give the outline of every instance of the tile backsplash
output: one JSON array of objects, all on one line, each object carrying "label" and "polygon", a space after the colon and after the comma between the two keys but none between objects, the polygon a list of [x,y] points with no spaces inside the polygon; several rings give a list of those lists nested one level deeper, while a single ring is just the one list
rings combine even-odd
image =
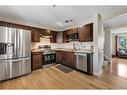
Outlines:
[{"label": "tile backsplash", "polygon": [[40,42],[33,42],[32,45],[32,49],[38,49],[38,46],[43,45],[51,45],[52,50],[53,49],[60,48],[70,49],[74,49],[73,44],[74,43],[77,50],[78,49],[84,49],[84,45],[85,47],[85,49],[91,49],[91,46],[93,46],[93,42],[77,42],[76,40],[76,42],[62,43],[50,43],[50,39],[40,38]]}]

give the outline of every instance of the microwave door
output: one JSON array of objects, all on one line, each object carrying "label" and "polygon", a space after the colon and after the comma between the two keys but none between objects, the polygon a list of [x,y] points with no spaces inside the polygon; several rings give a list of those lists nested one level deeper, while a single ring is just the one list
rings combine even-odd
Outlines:
[{"label": "microwave door", "polygon": [[73,39],[73,35],[71,33],[69,36],[69,41],[72,41]]}]

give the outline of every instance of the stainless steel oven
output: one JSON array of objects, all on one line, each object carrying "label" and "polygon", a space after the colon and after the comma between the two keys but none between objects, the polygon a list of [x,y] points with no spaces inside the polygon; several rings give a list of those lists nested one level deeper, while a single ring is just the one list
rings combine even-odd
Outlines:
[{"label": "stainless steel oven", "polygon": [[43,56],[43,62],[44,60],[43,65],[55,63],[56,61],[56,54],[54,53],[44,53]]}]

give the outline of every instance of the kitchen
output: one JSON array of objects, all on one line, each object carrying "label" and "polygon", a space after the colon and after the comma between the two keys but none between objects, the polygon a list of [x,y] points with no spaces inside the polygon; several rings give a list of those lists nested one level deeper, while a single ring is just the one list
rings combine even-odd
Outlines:
[{"label": "kitchen", "polygon": [[[29,65],[25,65],[28,66],[30,66],[25,68],[28,69],[31,66],[32,70],[39,69],[37,68],[41,68],[45,65],[55,63],[60,63],[74,68],[85,72],[91,74],[93,74],[92,69],[93,71],[92,64],[92,58],[93,54],[92,50],[89,50],[85,49],[85,46],[83,46],[84,50],[78,49],[74,46],[74,49],[57,48],[53,50],[51,49],[51,45],[43,45],[39,46],[36,49],[33,45],[32,50],[32,56],[30,54],[30,37],[31,39],[32,44],[39,42],[40,42],[40,39],[43,40],[50,40],[49,43],[57,43],[57,33],[60,33],[61,37],[63,37],[63,43],[69,43],[69,41],[76,41],[72,38],[75,38],[75,33],[77,34],[76,40],[79,41],[78,40],[82,42],[85,41],[92,41],[93,39],[93,24],[84,25],[83,27],[80,27],[80,29],[76,28],[64,31],[65,32],[50,31],[42,29],[31,27],[19,25],[13,23],[3,22],[1,20],[1,35],[3,34],[6,36],[1,37],[1,54],[2,55],[7,55],[7,59],[6,57],[2,58],[2,56],[1,56],[1,60],[9,60],[18,58],[14,61],[16,61],[21,58],[29,58],[29,63],[25,63]],[[5,78],[6,79],[8,79],[13,78],[24,74],[19,74],[23,71],[19,69],[20,67],[20,65],[17,66],[18,70],[16,71],[17,70],[12,67],[14,65],[11,65],[13,62],[9,64],[10,68],[7,68],[9,65],[5,66],[6,68],[7,69],[11,68],[13,69],[9,72],[10,74],[7,76],[11,76],[13,77],[7,78]],[[24,38],[19,38],[23,35],[19,34],[20,33],[25,29],[31,29],[31,35],[24,32],[24,35],[22,36],[27,36]],[[9,57],[11,56],[15,56],[12,54],[16,52],[20,54],[16,54],[16,57]],[[87,33],[87,36],[82,37],[83,33]],[[20,73],[18,74],[13,76],[14,75],[12,74],[16,72],[18,72]],[[18,52],[14,50],[18,48],[17,47],[20,48]],[[24,56],[19,56],[23,53],[26,53]],[[25,74],[30,73],[30,70],[28,70]],[[19,39],[19,44],[17,40],[17,43],[15,39]],[[32,64],[30,65],[30,59],[32,60]],[[22,29],[21,31],[15,30],[17,29]],[[21,50],[26,46],[24,51]],[[16,37],[15,36],[19,35],[19,37],[14,38]],[[13,34],[14,31],[16,31],[15,33]],[[44,38],[41,39],[41,36],[42,37]],[[48,44],[48,42],[44,42],[46,43]],[[6,30],[10,29],[9,30],[9,31]],[[30,30],[27,31],[30,32]],[[15,34],[16,32],[18,33],[16,34]],[[21,47],[22,46],[24,47],[21,48]],[[27,54],[26,52],[28,52],[28,54]],[[5,79],[3,78],[4,79],[0,79],[3,80]],[[80,32],[77,31],[82,31]],[[70,36],[74,36],[74,37],[73,37]],[[7,41],[5,40],[8,39]],[[8,44],[5,43],[10,43]],[[16,45],[20,44],[17,46]],[[3,49],[4,47],[4,50],[2,50]],[[83,58],[81,59],[78,58]],[[82,61],[79,60],[84,60]],[[75,44],[74,42],[73,44]],[[21,52],[21,54],[19,53]],[[29,57],[31,56],[31,58]],[[14,72],[12,73],[10,72]],[[27,43],[24,43],[25,42]],[[18,62],[17,63],[18,65]],[[83,65],[85,66],[82,66]]]},{"label": "kitchen", "polygon": [[[104,42],[104,37],[102,21],[102,15],[103,11],[108,12],[110,8],[112,12],[113,11],[122,7],[111,7],[101,6],[103,7],[87,6],[55,6],[27,7],[29,6],[21,7],[16,6],[14,7],[1,6],[0,9],[2,16],[0,16],[0,72],[1,70],[0,77],[0,88],[3,89],[14,89],[18,88],[23,89],[27,88],[32,89],[82,89],[103,88],[103,89],[110,88],[113,86],[103,80],[103,68],[102,68],[104,60],[103,50]],[[89,14],[83,13],[84,16],[80,17],[79,10],[81,9],[87,11],[90,7],[92,11]],[[64,18],[62,14],[58,14],[62,9],[64,14],[69,17]],[[22,15],[21,19],[25,18],[27,22],[19,20],[18,15]],[[58,18],[63,19],[61,22],[57,22],[56,15],[58,15]],[[14,16],[15,20],[5,17],[9,15],[9,17]],[[55,25],[51,19],[51,18],[56,20]],[[71,18],[69,14],[72,10],[72,18]],[[15,16],[15,12],[18,13],[17,18]],[[36,23],[28,23],[30,20]],[[40,10],[43,10],[42,16]],[[77,10],[74,14],[73,11],[77,9]],[[36,15],[40,12],[40,16]],[[51,24],[47,25],[50,21]],[[100,76],[102,79],[98,79]],[[43,15],[45,17],[42,19]],[[7,11],[9,10],[14,12]],[[42,22],[42,24],[38,24]],[[80,20],[78,21],[75,20]]]},{"label": "kitchen", "polygon": [[[47,58],[49,53],[49,58],[51,55],[51,59],[52,59],[52,56],[54,56],[54,60],[56,63],[59,63],[72,67],[76,69],[76,63],[78,66],[80,64],[78,64],[79,63],[83,64],[84,63],[79,62],[77,64],[76,62],[77,61],[79,60],[78,57],[83,57],[83,56],[80,56],[84,54],[84,57],[83,59],[86,57],[86,63],[86,64],[83,65],[87,65],[86,66],[81,66],[81,65],[77,67],[78,68],[82,70],[83,68],[80,68],[80,66],[85,68],[84,69],[84,71],[90,74],[92,74],[92,56],[93,50],[91,50],[85,49],[85,45],[84,47],[82,43],[83,42],[88,42],[93,40],[93,31],[92,27],[93,29],[93,24],[91,23],[92,24],[85,25],[82,27],[80,27],[80,30],[77,28],[67,30],[62,32],[58,32],[54,31],[50,34],[48,35],[52,37],[48,39],[41,38],[42,42],[41,44],[47,43],[45,44],[50,44],[49,47],[48,47],[44,49],[44,47],[41,48],[45,50],[44,51],[40,49],[40,52],[37,46],[35,45],[37,44],[36,42],[32,43],[35,50],[32,51],[34,61],[33,59],[33,66],[37,64],[37,68],[42,67],[41,65],[45,64],[46,57],[47,55]],[[66,43],[70,44],[69,41],[74,45],[72,46],[71,44],[70,49],[68,48],[60,48],[62,44],[62,43]],[[78,46],[78,48],[76,48],[77,45],[75,46],[76,43],[72,42],[76,40],[77,40],[77,43],[78,44],[82,44],[81,46],[83,47],[81,50]],[[36,39],[40,37],[38,37],[36,38],[37,35],[33,35],[32,37]],[[58,44],[59,46],[59,48],[57,48],[57,42],[58,40],[60,44]],[[77,34],[76,37],[77,35],[76,39],[72,39],[75,38],[75,32]],[[44,56],[44,54],[46,51],[46,49],[48,53],[46,56],[46,53]],[[55,63],[55,62],[51,62],[53,61],[53,60],[48,60],[52,61],[48,63],[52,64],[50,63]],[[82,37],[82,35],[87,35],[86,37]],[[60,42],[60,39],[62,39],[63,42]],[[57,52],[55,53],[57,54],[53,54],[53,50],[55,51],[54,53]],[[40,55],[40,60],[38,60],[38,59]],[[86,67],[87,67],[88,65],[88,72]],[[89,62],[87,63],[87,58],[88,60]],[[83,33],[87,33],[88,34],[83,34]],[[71,38],[71,36],[74,36],[74,37]],[[39,41],[40,41],[40,39],[36,40]],[[40,67],[38,64],[40,63]],[[48,40],[47,41],[47,42],[44,41]],[[80,42],[78,42],[79,39]],[[89,56],[88,59],[87,56],[88,56]],[[80,32],[77,31],[82,31]],[[67,37],[69,36],[70,38]],[[40,45],[39,48],[41,47]],[[86,32],[85,30],[86,28]],[[60,38],[61,36],[62,38]],[[79,46],[80,46],[81,45],[78,45]],[[42,54],[43,52],[43,56]],[[76,57],[77,54],[77,58]],[[37,61],[36,59],[37,57]],[[85,61],[85,60],[82,60],[84,61]],[[52,46],[54,47],[51,47]],[[92,49],[92,46],[91,47]],[[76,59],[78,60],[75,60]],[[36,66],[35,67],[36,69]]]}]

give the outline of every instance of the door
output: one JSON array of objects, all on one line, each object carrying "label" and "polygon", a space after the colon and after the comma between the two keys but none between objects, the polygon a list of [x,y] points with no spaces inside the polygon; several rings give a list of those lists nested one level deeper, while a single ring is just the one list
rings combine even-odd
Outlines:
[{"label": "door", "polygon": [[14,78],[15,77],[23,75],[22,74],[21,70],[22,66],[22,60],[20,59],[16,60],[8,60],[6,63],[6,71],[5,76],[6,74],[6,79]]},{"label": "door", "polygon": [[29,30],[17,29],[16,38],[15,47],[16,45],[16,58],[18,58],[29,57],[30,59],[31,55],[31,34]]},{"label": "door", "polygon": [[72,52],[65,52],[64,50],[63,54],[63,58],[62,63],[66,65],[71,67],[75,67],[74,58],[74,53]]},{"label": "door", "polygon": [[[87,60],[88,62],[87,58],[87,54],[77,53],[76,56],[76,69],[80,69],[79,70],[87,72]],[[90,64],[90,63],[89,62],[89,64]]]},{"label": "door", "polygon": [[31,59],[30,58],[26,58],[22,60],[22,75],[27,74],[31,72]]},{"label": "door", "polygon": [[8,33],[8,27],[4,27],[0,26],[0,43],[7,43],[7,41],[8,35],[7,37]]},{"label": "door", "polygon": [[51,35],[50,42],[52,43],[56,43],[57,32],[55,31],[51,31]]},{"label": "door", "polygon": [[40,42],[40,30],[36,28],[32,28],[31,31],[31,41],[34,42]]},{"label": "door", "polygon": [[[39,68],[43,67],[42,66],[42,53],[40,52],[32,52],[32,70]],[[45,61],[45,58],[44,59]]]},{"label": "door", "polygon": [[31,32],[28,30],[24,30],[20,29],[20,32],[22,32],[22,42],[20,42],[20,43],[22,47],[22,57],[26,57],[31,58]]},{"label": "door", "polygon": [[82,42],[86,42],[93,41],[93,24],[91,23],[92,24],[88,24],[81,27],[80,26],[78,30],[79,34],[79,41]]},{"label": "door", "polygon": [[56,51],[56,63],[62,63],[63,53],[62,51]]},{"label": "door", "polygon": [[0,61],[0,81],[5,79],[5,65],[6,61]]}]

